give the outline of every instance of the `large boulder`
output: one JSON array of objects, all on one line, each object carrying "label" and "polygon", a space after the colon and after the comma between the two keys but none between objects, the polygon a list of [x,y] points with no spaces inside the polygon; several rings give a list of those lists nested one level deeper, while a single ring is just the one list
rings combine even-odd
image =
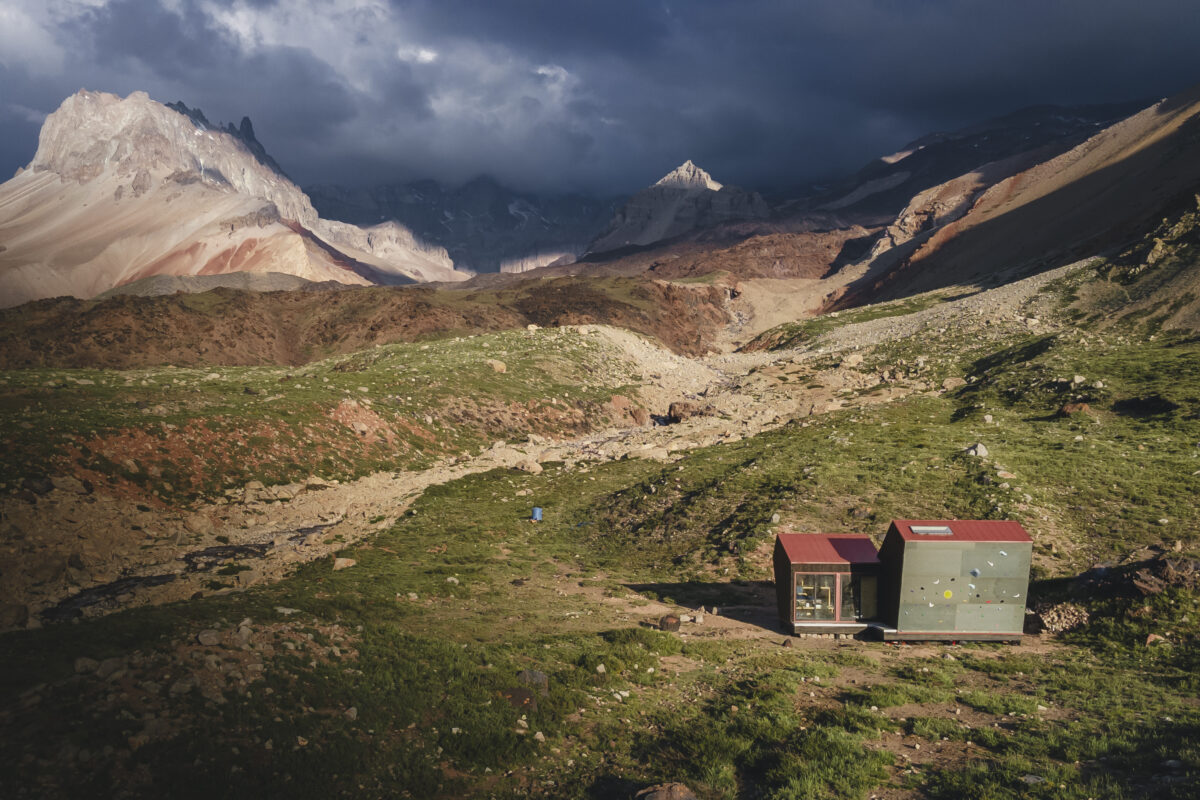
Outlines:
[{"label": "large boulder", "polygon": [[702,406],[697,403],[686,401],[677,401],[670,404],[668,411],[668,422],[674,424],[698,416],[708,416],[714,414],[714,409],[710,406]]}]

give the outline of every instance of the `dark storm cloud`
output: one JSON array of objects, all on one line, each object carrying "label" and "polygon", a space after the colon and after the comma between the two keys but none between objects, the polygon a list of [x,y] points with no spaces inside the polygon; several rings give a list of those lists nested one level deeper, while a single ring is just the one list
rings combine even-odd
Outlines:
[{"label": "dark storm cloud", "polygon": [[1191,0],[1028,2],[900,0],[739,0],[160,0],[5,0],[13,10],[9,27],[23,35],[0,33],[1,175],[32,157],[35,120],[80,86],[123,93],[142,88],[161,101],[179,99],[202,108],[213,121],[252,116],[260,140],[297,180],[356,183],[426,177],[459,182],[481,172],[530,188],[636,189],[690,157],[725,182],[780,185],[851,170],[930,131],[958,127],[1035,103],[1086,104],[1162,97],[1200,81],[1200,7]]}]

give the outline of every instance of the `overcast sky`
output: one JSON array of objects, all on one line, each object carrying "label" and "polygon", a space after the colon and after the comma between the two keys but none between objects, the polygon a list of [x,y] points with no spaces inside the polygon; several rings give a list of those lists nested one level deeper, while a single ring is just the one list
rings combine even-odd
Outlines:
[{"label": "overcast sky", "polygon": [[1034,103],[1085,104],[1163,97],[1200,81],[1200,3],[1195,0],[623,0],[0,0],[0,177],[32,159],[41,120],[79,87],[125,94],[141,89],[162,102],[182,100],[217,122],[251,117],[263,145],[298,182],[370,183],[431,177],[453,183],[484,172],[522,188],[631,192],[690,157],[721,181],[751,186],[781,185],[851,170],[925,133],[953,128]]}]

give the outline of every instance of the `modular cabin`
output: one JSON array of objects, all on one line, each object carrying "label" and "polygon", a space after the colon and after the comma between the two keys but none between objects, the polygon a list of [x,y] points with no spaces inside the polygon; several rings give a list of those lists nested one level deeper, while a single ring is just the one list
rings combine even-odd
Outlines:
[{"label": "modular cabin", "polygon": [[884,640],[1020,640],[1023,628],[1032,552],[1032,539],[1019,523],[1012,521],[980,520],[893,520],[878,552],[881,565],[878,611]]},{"label": "modular cabin", "polygon": [[794,633],[855,634],[866,629],[876,614],[877,586],[880,564],[875,547],[868,536],[857,534],[820,534],[782,533],[777,536],[773,559],[780,619],[786,629]]}]

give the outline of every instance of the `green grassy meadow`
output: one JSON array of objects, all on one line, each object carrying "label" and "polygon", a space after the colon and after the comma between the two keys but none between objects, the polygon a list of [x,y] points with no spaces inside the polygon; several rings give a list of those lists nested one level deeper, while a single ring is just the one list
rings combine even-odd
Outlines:
[{"label": "green grassy meadow", "polygon": [[[496,470],[428,489],[395,525],[340,553],[357,565],[335,573],[328,558],[304,565],[279,584],[4,635],[0,673],[0,795],[7,797],[627,797],[652,782],[682,780],[702,798],[1192,798],[1200,791],[1200,596],[1179,587],[1154,596],[1071,594],[1072,578],[1100,563],[1115,569],[1180,542],[1181,557],[1197,557],[1200,546],[1200,339],[1132,327],[1015,334],[999,341],[940,335],[881,348],[867,357],[866,369],[914,357],[917,347],[936,355],[935,374],[970,376],[963,387],[795,420],[773,431],[687,453],[674,462],[549,463],[541,474]],[[379,348],[294,369],[221,369],[219,382],[198,371],[34,371],[5,373],[5,483],[84,440],[138,426],[139,402],[166,407],[152,425],[270,418],[283,430],[302,431],[347,397],[368,397],[379,415],[434,416],[433,432],[444,451],[477,448],[494,430],[450,423],[443,410],[457,394],[544,406],[551,395],[587,409],[633,379],[624,373],[593,377],[604,361],[589,341],[523,333]],[[1092,614],[1083,628],[1023,644],[909,645],[798,639],[788,648],[773,622],[769,548],[776,528],[882,534],[891,518],[1017,518],[1035,536],[1034,600],[1072,598]],[[280,480],[314,471],[344,478],[375,468],[416,468],[437,449],[410,439],[407,449],[231,472],[228,480]],[[662,607],[706,617],[672,634],[653,629]],[[452,385],[448,370],[491,357],[507,363],[503,376],[483,368]],[[987,459],[964,455],[976,441],[988,446]],[[534,504],[547,512],[539,525],[527,521]],[[196,636],[213,629],[219,643],[201,645]],[[1090,409],[1060,414],[1073,401]]]}]

